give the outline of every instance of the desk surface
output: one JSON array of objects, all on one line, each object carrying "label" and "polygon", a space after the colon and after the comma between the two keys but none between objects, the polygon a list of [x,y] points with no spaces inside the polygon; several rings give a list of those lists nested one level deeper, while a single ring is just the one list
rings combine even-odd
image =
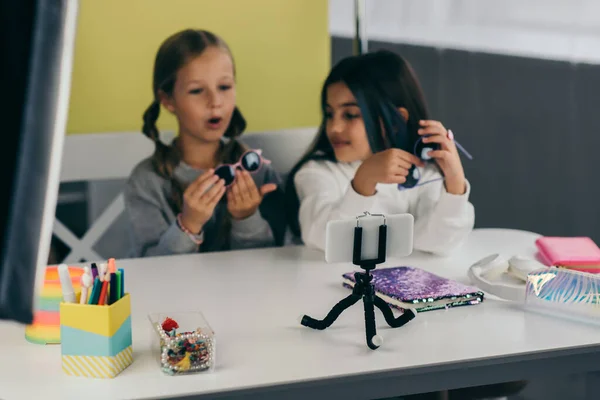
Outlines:
[{"label": "desk surface", "polygon": [[[586,355],[600,350],[598,328],[525,312],[510,303],[489,299],[478,305],[422,313],[413,321],[400,329],[389,329],[377,310],[378,331],[385,341],[380,349],[372,351],[365,346],[363,310],[360,303],[344,312],[332,327],[324,331],[315,331],[298,325],[297,318],[303,313],[322,318],[334,303],[350,292],[341,286],[341,274],[354,268],[350,265],[329,265],[324,263],[323,254],[303,247],[289,247],[274,249],[118,261],[126,271],[128,290],[132,296],[132,310],[134,363],[114,380],[101,380],[70,377],[63,374],[60,365],[60,346],[39,346],[24,341],[23,327],[13,324],[0,324],[0,399],[36,398],[40,389],[47,399],[93,399],[186,397],[220,394],[253,396],[259,398],[276,397],[295,398],[331,394],[328,390],[335,387],[336,395],[347,389],[358,398],[376,397],[365,385],[378,388],[377,397],[399,388],[394,383],[403,384],[403,391],[417,391],[456,384],[458,378],[479,371],[497,374],[491,367],[524,364],[536,360],[546,362],[567,355]],[[215,373],[174,377],[163,375],[150,351],[151,328],[146,315],[151,312],[201,310],[217,334],[217,365]],[[466,282],[466,269],[476,260],[490,253],[533,255],[535,235],[527,231],[475,230],[465,246],[450,258],[438,258],[418,253],[404,259],[387,262],[387,266],[402,264],[420,267],[447,277]],[[519,378],[507,372],[496,380]],[[431,378],[435,372],[441,377],[434,382]],[[455,375],[442,375],[455,370]],[[428,379],[416,379],[419,374]]]}]

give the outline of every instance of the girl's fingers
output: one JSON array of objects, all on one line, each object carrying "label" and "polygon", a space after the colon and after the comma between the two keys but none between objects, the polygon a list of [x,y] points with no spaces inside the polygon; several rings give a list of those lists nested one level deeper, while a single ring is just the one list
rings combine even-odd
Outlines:
[{"label": "girl's fingers", "polygon": [[387,170],[386,176],[390,179],[395,176],[404,176],[408,175],[408,173],[412,165],[409,165],[408,168],[404,168],[399,166],[394,166],[391,168]]},{"label": "girl's fingers", "polygon": [[423,138],[423,143],[441,143],[439,144],[445,143],[449,140],[448,139],[446,136],[438,135],[433,135]]},{"label": "girl's fingers", "polygon": [[240,192],[239,179],[236,179],[234,183],[231,188],[231,193],[235,200],[234,202],[239,208],[243,202],[243,200]]},{"label": "girl's fingers", "polygon": [[249,189],[247,186],[246,181],[241,171],[236,171],[236,183],[238,184],[239,190],[239,194],[242,201],[246,204],[250,203],[251,201],[251,197]]},{"label": "girl's fingers", "polygon": [[194,199],[200,199],[211,186],[215,185],[219,180],[219,176],[212,174],[206,178],[201,181],[196,181],[189,186],[187,190],[190,190],[190,197]]},{"label": "girl's fingers", "polygon": [[439,127],[433,126],[435,127],[428,127],[422,128],[417,131],[419,135],[423,136],[426,135],[438,135],[447,136],[447,132],[443,127]]},{"label": "girl's fingers", "polygon": [[192,191],[197,189],[202,183],[214,177],[214,169],[211,168],[206,171],[189,184],[188,189],[192,190]]},{"label": "girl's fingers", "polygon": [[447,136],[437,135],[434,135],[423,138],[423,142],[426,143],[437,143],[441,145],[443,149],[448,150],[450,150],[454,144]]},{"label": "girl's fingers", "polygon": [[226,187],[222,186],[214,195],[207,201],[206,206],[210,208],[214,208],[221,199],[226,192]]},{"label": "girl's fingers", "polygon": [[389,177],[385,183],[388,183],[397,184],[406,182],[406,176],[400,175],[393,175]]},{"label": "girl's fingers", "polygon": [[399,160],[402,160],[409,163],[408,167],[409,169],[412,165],[416,165],[422,167],[424,166],[424,162],[418,157],[413,154],[406,152],[404,152],[399,154]]},{"label": "girl's fingers", "polygon": [[226,195],[228,206],[229,207],[235,208],[235,197],[232,192],[230,188],[229,190],[226,190]]},{"label": "girl's fingers", "polygon": [[238,175],[236,179],[236,189],[235,193],[237,197],[237,204],[239,209],[243,209],[247,207],[248,201],[246,191],[243,180],[242,179],[239,172],[238,171]]},{"label": "girl's fingers", "polygon": [[451,153],[447,150],[433,150],[429,152],[429,156],[433,158],[438,160],[442,160],[446,159],[451,156]]},{"label": "girl's fingers", "polygon": [[413,164],[410,161],[400,158],[396,160],[395,160],[397,164],[397,167],[407,169],[407,170],[410,169]]},{"label": "girl's fingers", "polygon": [[413,154],[403,150],[399,149],[391,149],[392,152],[393,162],[401,161],[409,163],[408,168],[414,164],[420,166],[424,166],[423,161]]},{"label": "girl's fingers", "polygon": [[421,120],[420,122],[419,120],[419,125],[424,128],[427,127],[435,127],[440,128],[445,131],[445,129],[442,123],[438,121],[432,120]]},{"label": "girl's fingers", "polygon": [[395,175],[398,176],[407,176],[409,172],[410,166],[407,170],[407,168],[398,168]]},{"label": "girl's fingers", "polygon": [[[421,128],[418,130],[418,134],[422,136],[425,135],[429,135],[422,139],[424,143],[447,143],[446,138],[448,142],[452,140],[449,139],[449,133],[443,125],[438,121],[433,121],[427,120],[425,121],[420,121]],[[445,140],[443,141],[439,141],[439,136]]]},{"label": "girl's fingers", "polygon": [[256,203],[260,202],[261,197],[256,185],[249,172],[243,170],[242,175],[242,176],[246,186],[250,200],[254,203]]},{"label": "girl's fingers", "polygon": [[203,204],[209,204],[216,197],[220,198],[221,196],[219,195],[221,192],[225,187],[225,183],[223,179],[221,179],[215,184],[205,193],[201,196]]},{"label": "girl's fingers", "polygon": [[401,183],[405,183],[407,178],[406,175],[398,175],[395,177],[395,181],[393,183],[399,184]]},{"label": "girl's fingers", "polygon": [[277,185],[272,183],[268,183],[270,184],[266,184],[261,187],[260,192],[261,196],[264,197],[265,195],[274,191],[277,190]]}]

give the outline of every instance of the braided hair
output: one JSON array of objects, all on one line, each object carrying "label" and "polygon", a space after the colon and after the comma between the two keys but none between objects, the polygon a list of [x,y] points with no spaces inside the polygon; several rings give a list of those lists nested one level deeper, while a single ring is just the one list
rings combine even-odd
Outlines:
[{"label": "braided hair", "polygon": [[[155,59],[153,75],[153,91],[154,99],[143,114],[143,124],[142,133],[155,143],[155,148],[152,158],[152,165],[156,172],[170,183],[170,189],[169,203],[174,213],[178,214],[182,210],[184,189],[180,182],[175,179],[174,172],[181,160],[181,152],[177,145],[176,139],[170,144],[166,144],[160,140],[160,133],[156,125],[161,109],[159,96],[161,92],[169,96],[173,93],[178,71],[191,59],[201,55],[207,48],[217,47],[226,51],[232,58],[230,49],[222,39],[209,31],[201,30],[186,29],[172,35],[163,42],[158,51]],[[246,127],[246,122],[239,109],[235,107],[230,123],[224,135],[229,141],[222,147],[218,156],[219,162],[228,163],[236,162],[246,149],[236,138],[242,134]],[[218,228],[217,243],[219,247],[228,248],[231,225],[230,217],[226,212]]]}]

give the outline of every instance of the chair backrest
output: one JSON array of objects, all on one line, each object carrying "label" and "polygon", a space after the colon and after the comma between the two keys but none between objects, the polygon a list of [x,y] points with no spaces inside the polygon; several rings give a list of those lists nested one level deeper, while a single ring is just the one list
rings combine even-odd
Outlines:
[{"label": "chair backrest", "polygon": [[[138,132],[117,132],[111,133],[76,135],[71,135],[66,138],[61,173],[61,182],[90,181],[127,178],[135,166],[142,160],[152,154],[154,146],[152,142]],[[271,160],[274,168],[282,175],[286,175],[308,147],[316,135],[317,128],[309,127],[260,132],[249,132],[241,136],[241,141],[251,148],[262,149],[265,156]],[[173,132],[165,132],[161,137],[164,143],[169,143],[174,136]]]},{"label": "chair backrest", "polygon": [[[73,135],[66,136],[63,160],[61,171],[61,182],[108,180],[112,179],[123,179],[127,178],[135,166],[142,160],[152,154],[154,147],[153,142],[138,132],[112,132],[108,133]],[[173,132],[168,132],[163,135],[164,142],[169,142],[173,136]]]},{"label": "chair backrest", "polygon": [[[112,257],[123,257],[127,255],[129,241],[126,222],[123,216],[124,202],[122,191],[125,181],[135,166],[142,160],[153,153],[153,143],[138,132],[118,132],[97,134],[71,135],[66,138],[61,175],[61,182],[88,181],[87,201],[88,207],[89,227],[85,234],[80,238],[73,234],[65,225],[55,218],[53,233],[72,250],[64,262],[77,262],[83,259],[92,261]],[[243,135],[240,140],[251,148],[263,150],[263,154],[271,161],[274,168],[284,180],[290,170],[307,149],[317,132],[317,128],[310,127],[263,132],[251,132]],[[162,135],[163,142],[170,143],[175,134],[167,132]]]}]

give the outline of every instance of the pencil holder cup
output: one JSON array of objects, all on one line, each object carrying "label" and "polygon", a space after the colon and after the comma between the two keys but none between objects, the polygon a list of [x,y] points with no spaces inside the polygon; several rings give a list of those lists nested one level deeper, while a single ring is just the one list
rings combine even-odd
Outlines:
[{"label": "pencil holder cup", "polygon": [[[39,295],[36,301],[36,306],[33,323],[25,327],[25,337],[29,342],[39,344],[60,344],[60,312],[59,308],[63,298],[57,266],[51,266],[46,268],[43,286]],[[81,286],[80,279],[84,269],[77,267],[68,267],[76,297],[80,296]]]},{"label": "pencil holder cup", "polygon": [[213,371],[215,366],[215,337],[214,332],[200,312],[181,312],[177,313],[153,313],[148,316],[152,326],[153,345],[153,352],[163,372],[168,375],[179,375]]},{"label": "pencil holder cup", "polygon": [[133,362],[130,294],[126,292],[123,297],[111,305],[93,305],[69,303],[60,303],[60,312],[62,368],[67,375],[100,378],[114,378]]}]

